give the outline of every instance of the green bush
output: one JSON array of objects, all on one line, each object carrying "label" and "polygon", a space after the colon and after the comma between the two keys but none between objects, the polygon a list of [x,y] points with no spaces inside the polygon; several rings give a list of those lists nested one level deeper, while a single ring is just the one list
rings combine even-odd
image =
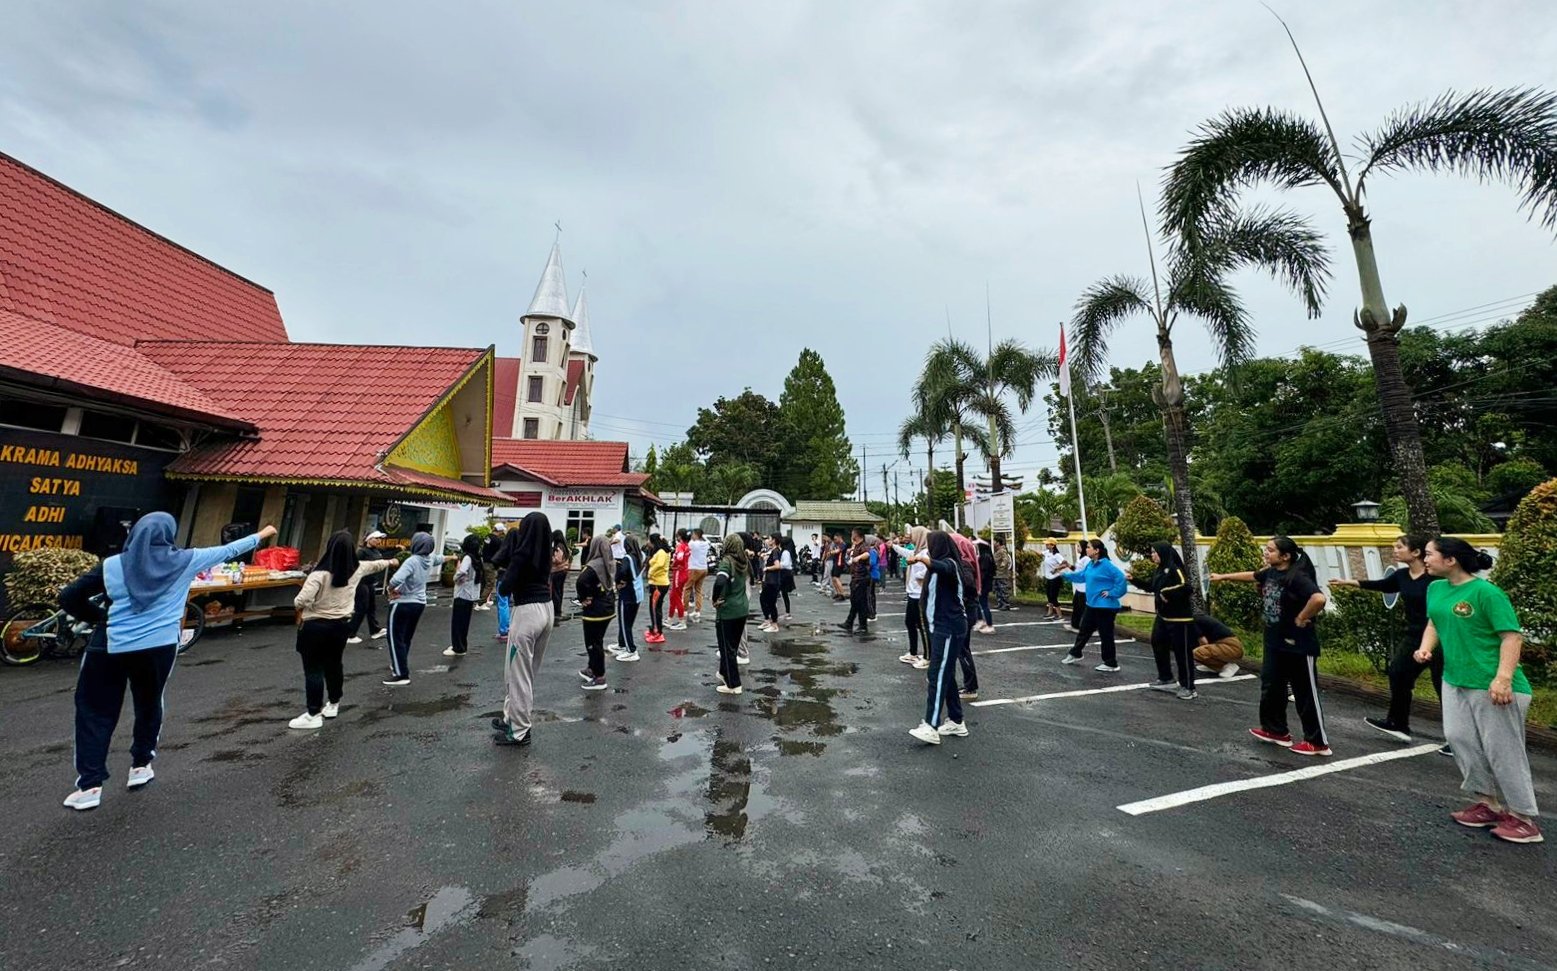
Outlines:
[{"label": "green bush", "polygon": [[1516,494],[1522,497],[1546,481],[1550,477],[1539,463],[1529,459],[1519,458],[1510,460],[1493,467],[1486,475],[1485,480],[1486,487],[1493,497]]},{"label": "green bush", "polygon": [[17,554],[14,559],[12,569],[4,578],[8,603],[13,609],[33,604],[55,605],[60,589],[94,567],[100,561],[96,555],[80,550],[73,550],[54,547],[44,547]]},{"label": "green bush", "polygon": [[1023,549],[1016,552],[1017,582],[1018,591],[1028,593],[1041,590],[1043,585],[1039,575],[1043,557],[1038,552]]},{"label": "green bush", "polygon": [[1121,556],[1127,554],[1135,561],[1131,563],[1130,576],[1143,583],[1149,583],[1157,568],[1149,558],[1154,543],[1176,541],[1177,530],[1171,517],[1159,503],[1145,495],[1137,495],[1127,503],[1113,527],[1115,542]]},{"label": "green bush", "polygon": [[1557,478],[1535,487],[1519,504],[1507,527],[1491,579],[1508,594],[1518,614],[1527,638],[1549,648],[1557,649]]},{"label": "green bush", "polygon": [[[1263,566],[1262,552],[1245,523],[1236,516],[1228,516],[1221,521],[1207,558],[1207,573],[1232,573],[1257,570]],[[1233,627],[1248,630],[1262,629],[1261,604],[1258,590],[1253,584],[1222,581],[1211,583],[1209,609],[1214,616]]]},{"label": "green bush", "polygon": [[1353,653],[1366,657],[1376,672],[1383,673],[1387,667],[1391,656],[1407,635],[1403,608],[1387,609],[1380,594],[1351,587],[1333,587],[1330,591],[1330,609],[1325,610],[1317,620],[1317,631],[1323,650]]}]

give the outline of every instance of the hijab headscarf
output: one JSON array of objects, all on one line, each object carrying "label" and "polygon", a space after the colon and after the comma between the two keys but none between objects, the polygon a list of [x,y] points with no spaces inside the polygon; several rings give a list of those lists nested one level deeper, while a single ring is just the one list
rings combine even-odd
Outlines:
[{"label": "hijab headscarf", "polygon": [[602,590],[609,591],[613,589],[615,567],[611,551],[611,543],[605,535],[596,535],[591,538],[586,555],[586,568],[593,570],[599,579]]},{"label": "hijab headscarf", "polygon": [[931,532],[922,527],[915,527],[915,529],[926,535],[927,546],[923,547],[916,546],[916,549],[925,549],[933,560],[956,558],[956,548],[948,532],[938,530]]},{"label": "hijab headscarf", "polygon": [[434,540],[430,533],[423,532],[417,532],[412,536],[409,552],[413,555],[430,556],[434,548]]},{"label": "hijab headscarf", "polygon": [[749,558],[743,541],[739,533],[732,533],[725,538],[721,553],[730,558],[737,568],[743,570],[747,569]]},{"label": "hijab headscarf", "polygon": [[532,576],[548,576],[550,571],[552,540],[549,520],[543,513],[536,511],[526,515],[517,528],[511,529],[505,538],[505,549],[509,554],[506,561],[510,573],[516,569],[528,571]]},{"label": "hijab headscarf", "polygon": [[977,547],[972,541],[960,533],[953,532],[948,535],[956,547],[961,560],[968,566],[972,573],[973,584],[976,588],[981,580]]},{"label": "hijab headscarf", "polygon": [[467,534],[461,543],[461,549],[463,553],[471,558],[473,565],[480,564],[481,540],[474,534]]},{"label": "hijab headscarf", "polygon": [[639,541],[634,534],[626,534],[623,540],[624,555],[631,560],[635,571],[640,571],[643,566],[644,559]]},{"label": "hijab headscarf", "polygon": [[124,580],[132,606],[139,611],[149,609],[187,571],[192,559],[192,552],[175,547],[176,521],[167,512],[154,512],[140,518],[132,527],[120,557]]},{"label": "hijab headscarf", "polygon": [[339,588],[347,586],[357,570],[359,563],[352,534],[346,530],[340,530],[331,535],[324,551],[314,566],[315,571],[328,571],[331,575],[331,587]]},{"label": "hijab headscarf", "polygon": [[1159,557],[1159,569],[1165,571],[1169,569],[1177,569],[1182,576],[1185,572],[1184,563],[1177,549],[1170,542],[1163,541],[1154,543],[1152,547]]},{"label": "hijab headscarf", "polygon": [[930,531],[926,526],[920,525],[916,525],[909,530],[908,537],[909,542],[913,547],[916,552],[926,549],[926,544]]}]

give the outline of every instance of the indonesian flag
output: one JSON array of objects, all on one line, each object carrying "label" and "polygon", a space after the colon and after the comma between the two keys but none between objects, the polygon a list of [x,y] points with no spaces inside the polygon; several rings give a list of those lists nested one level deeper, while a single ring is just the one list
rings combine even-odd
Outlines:
[{"label": "indonesian flag", "polygon": [[1064,324],[1062,322],[1060,329],[1058,360],[1058,375],[1059,392],[1062,397],[1070,397],[1070,367],[1066,341]]}]

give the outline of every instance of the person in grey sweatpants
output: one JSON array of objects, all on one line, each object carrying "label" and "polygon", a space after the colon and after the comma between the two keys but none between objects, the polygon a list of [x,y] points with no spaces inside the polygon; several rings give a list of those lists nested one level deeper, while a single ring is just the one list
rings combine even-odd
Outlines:
[{"label": "person in grey sweatpants", "polygon": [[497,587],[498,596],[509,599],[512,605],[504,670],[505,694],[502,717],[492,723],[497,732],[493,742],[500,745],[523,746],[531,744],[534,684],[554,623],[550,576],[551,572],[552,532],[547,516],[533,511],[515,528],[510,530],[496,560],[504,570]]}]

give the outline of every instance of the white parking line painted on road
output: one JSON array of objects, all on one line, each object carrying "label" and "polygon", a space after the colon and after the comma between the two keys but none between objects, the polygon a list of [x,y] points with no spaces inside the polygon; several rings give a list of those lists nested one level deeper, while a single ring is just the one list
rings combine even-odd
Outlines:
[{"label": "white parking line painted on road", "polygon": [[1069,641],[1060,644],[1032,645],[975,651],[971,653],[976,656],[1043,649],[1061,649],[1070,647]]},{"label": "white parking line painted on road", "polygon": [[[1084,689],[1050,693],[1016,698],[1007,698],[970,702],[971,706],[978,707],[1025,703],[1039,701],[1147,689],[1152,682],[1147,682],[1092,689]],[[1197,682],[1197,688],[1215,684],[1249,680],[1256,678],[1252,673],[1224,679],[1220,678]]]},{"label": "white parking line painted on road", "polygon": [[1404,749],[1383,752],[1312,766],[1302,769],[1242,780],[1214,784],[1150,799],[1118,806],[1119,810],[1131,815],[1138,815],[1165,810],[1238,792],[1282,785],[1374,764],[1423,755],[1439,751],[1439,744],[1427,744]]}]

